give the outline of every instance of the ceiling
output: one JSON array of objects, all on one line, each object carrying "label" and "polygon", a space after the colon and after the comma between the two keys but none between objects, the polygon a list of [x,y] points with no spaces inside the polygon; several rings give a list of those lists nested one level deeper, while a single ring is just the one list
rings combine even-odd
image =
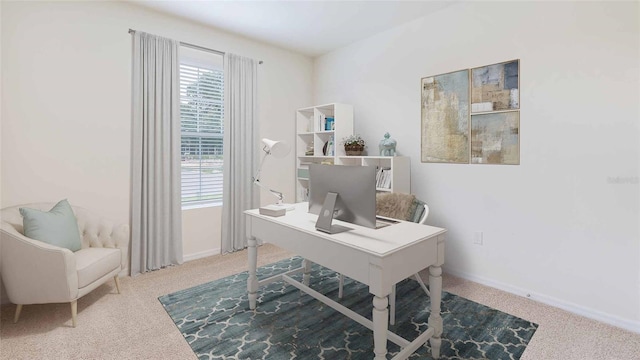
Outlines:
[{"label": "ceiling", "polygon": [[428,15],[453,4],[454,0],[434,1],[246,1],[165,1],[131,0],[136,4],[187,19],[310,56],[315,57],[412,20]]}]

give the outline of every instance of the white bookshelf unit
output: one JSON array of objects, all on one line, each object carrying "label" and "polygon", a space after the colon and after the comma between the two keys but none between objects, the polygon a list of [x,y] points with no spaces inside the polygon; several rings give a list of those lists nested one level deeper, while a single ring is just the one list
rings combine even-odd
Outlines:
[{"label": "white bookshelf unit", "polygon": [[338,156],[336,164],[342,165],[361,166],[375,166],[378,170],[377,178],[379,179],[377,185],[377,190],[381,192],[411,193],[410,180],[410,158],[405,156]]},{"label": "white bookshelf unit", "polygon": [[[339,145],[343,138],[353,134],[354,129],[353,122],[353,106],[345,104],[332,103],[323,105],[299,109],[296,112],[296,202],[308,201],[308,164],[313,163],[322,163],[337,164],[337,157],[346,155],[344,147]],[[328,118],[334,120],[328,122],[334,126],[326,126]]]}]

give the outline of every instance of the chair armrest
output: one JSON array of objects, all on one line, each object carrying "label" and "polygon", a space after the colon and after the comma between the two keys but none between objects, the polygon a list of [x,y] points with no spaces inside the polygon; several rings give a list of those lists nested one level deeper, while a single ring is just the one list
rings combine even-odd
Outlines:
[{"label": "chair armrest", "polygon": [[115,225],[111,237],[112,235],[116,248],[119,248],[121,251],[121,269],[123,270],[128,268],[129,261],[129,257],[130,231],[130,227],[126,224]]},{"label": "chair armrest", "polygon": [[2,278],[10,301],[16,304],[31,304],[69,302],[76,299],[78,294],[78,282],[75,255],[69,250],[28,238],[21,234],[11,226],[3,223],[0,231],[2,251],[1,272]]}]

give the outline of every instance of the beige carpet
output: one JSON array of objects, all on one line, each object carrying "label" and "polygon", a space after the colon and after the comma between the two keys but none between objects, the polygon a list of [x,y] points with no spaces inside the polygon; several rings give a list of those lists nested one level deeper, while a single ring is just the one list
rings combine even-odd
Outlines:
[{"label": "beige carpet", "polygon": [[[120,279],[122,294],[117,294],[113,282],[107,283],[78,301],[78,328],[71,328],[69,304],[57,304],[25,306],[18,324],[12,322],[15,306],[9,305],[1,307],[0,322],[0,359],[196,359],[194,354],[157,299],[159,296],[247,270],[246,251],[228,255],[210,257],[137,277]],[[523,356],[522,360],[559,359],[614,359],[640,359],[640,335],[625,331],[523,298],[457,278],[444,275],[444,290],[534,322],[540,325]],[[274,246],[266,245],[259,249],[259,266],[293,255]]]}]

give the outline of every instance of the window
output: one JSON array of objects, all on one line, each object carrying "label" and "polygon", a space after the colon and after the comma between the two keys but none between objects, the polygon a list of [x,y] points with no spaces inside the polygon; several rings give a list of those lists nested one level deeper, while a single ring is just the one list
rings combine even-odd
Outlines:
[{"label": "window", "polygon": [[216,205],[222,203],[223,179],[224,89],[224,72],[213,65],[207,67],[192,61],[183,59],[180,66],[181,134],[181,196],[183,205],[190,205],[205,204]]}]

